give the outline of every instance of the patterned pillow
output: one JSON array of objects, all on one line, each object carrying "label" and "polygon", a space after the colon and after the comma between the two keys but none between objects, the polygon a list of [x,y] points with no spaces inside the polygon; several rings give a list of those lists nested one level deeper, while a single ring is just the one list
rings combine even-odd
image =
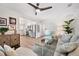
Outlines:
[{"label": "patterned pillow", "polygon": [[64,34],[61,39],[63,43],[67,43],[71,41],[70,40],[72,36],[72,34]]},{"label": "patterned pillow", "polygon": [[[70,42],[70,40],[72,36],[72,34],[63,34],[62,37],[60,39],[58,39],[57,47],[60,45],[64,44],[64,43],[67,43]],[[57,48],[58,49],[58,48]]]},{"label": "patterned pillow", "polygon": [[15,56],[16,54],[15,50],[14,50],[9,46],[4,44],[4,50],[7,56]]}]

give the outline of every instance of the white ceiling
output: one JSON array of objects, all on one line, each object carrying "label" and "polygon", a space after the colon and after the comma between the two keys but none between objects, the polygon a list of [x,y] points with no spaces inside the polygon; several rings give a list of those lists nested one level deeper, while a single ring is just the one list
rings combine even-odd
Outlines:
[{"label": "white ceiling", "polygon": [[[0,3],[0,7],[6,8],[13,11],[17,12],[17,13],[22,15],[23,17],[28,18],[31,20],[39,21],[43,21],[46,20],[46,22],[50,22],[48,21],[52,22],[51,21],[55,22],[59,21],[58,22],[63,20],[66,16],[71,15],[75,15],[75,14],[79,15],[79,4],[78,3],[74,4],[73,3],[71,7],[68,7],[68,4],[70,3],[40,3],[40,6],[38,6],[42,8],[43,7],[51,6],[54,8],[47,10],[43,11],[39,13],[37,14],[39,15],[35,15],[35,9],[26,3]],[[33,4],[35,4],[34,2]]]}]

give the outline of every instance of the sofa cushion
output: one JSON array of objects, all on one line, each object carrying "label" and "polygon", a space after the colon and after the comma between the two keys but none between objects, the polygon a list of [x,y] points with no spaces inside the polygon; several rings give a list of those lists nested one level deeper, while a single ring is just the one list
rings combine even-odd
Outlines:
[{"label": "sofa cushion", "polygon": [[5,56],[4,52],[0,51],[0,56]]},{"label": "sofa cushion", "polygon": [[69,56],[79,56],[79,47],[72,52],[67,55]]},{"label": "sofa cushion", "polygon": [[16,55],[19,56],[37,56],[37,54],[35,52],[28,48],[24,47],[18,47],[20,48],[16,49]]},{"label": "sofa cushion", "polygon": [[77,43],[71,42],[70,43],[66,43],[62,45],[59,46],[57,50],[58,52],[63,53],[68,53],[72,51],[77,48]]},{"label": "sofa cushion", "polygon": [[4,50],[7,56],[15,56],[16,54],[15,50],[14,50],[9,46],[4,44]]}]

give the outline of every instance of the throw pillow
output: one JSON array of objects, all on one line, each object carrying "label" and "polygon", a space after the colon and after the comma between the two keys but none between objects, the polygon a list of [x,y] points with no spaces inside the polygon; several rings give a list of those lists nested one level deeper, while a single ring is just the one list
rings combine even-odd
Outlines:
[{"label": "throw pillow", "polygon": [[4,52],[4,50],[2,46],[0,46],[0,51]]},{"label": "throw pillow", "polygon": [[63,53],[68,53],[72,51],[77,48],[77,43],[71,42],[70,43],[66,43],[62,45],[59,45],[59,47],[57,49],[58,52]]},{"label": "throw pillow", "polygon": [[4,49],[7,56],[15,56],[16,54],[15,50],[14,50],[9,46],[4,44]]},{"label": "throw pillow", "polygon": [[57,46],[62,45],[62,44],[70,42],[70,40],[72,36],[72,34],[63,34],[62,36],[58,41]]},{"label": "throw pillow", "polygon": [[5,56],[5,55],[1,50],[0,52],[0,56]]},{"label": "throw pillow", "polygon": [[72,34],[64,34],[61,39],[63,43],[67,43],[71,41],[70,40],[72,36]]}]

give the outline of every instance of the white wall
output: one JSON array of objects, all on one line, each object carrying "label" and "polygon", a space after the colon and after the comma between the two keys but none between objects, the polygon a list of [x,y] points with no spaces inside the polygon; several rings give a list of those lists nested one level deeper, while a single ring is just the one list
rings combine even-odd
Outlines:
[{"label": "white wall", "polygon": [[19,14],[16,12],[7,8],[0,7],[0,17],[7,18],[7,25],[9,25],[9,17],[13,17],[16,18],[16,23],[17,21],[16,26],[17,33],[21,33],[19,34],[24,35],[26,34],[26,31],[27,25],[35,23],[38,23],[32,20],[30,20],[21,16],[21,14]]},{"label": "white wall", "polygon": [[[47,15],[47,12],[46,13],[43,13],[43,16],[45,18],[44,20],[43,23],[45,23],[46,27],[50,28],[51,30],[56,30],[56,26],[62,26],[63,25],[65,20],[69,20],[73,18],[79,17],[79,5],[76,4],[72,4],[72,6],[71,7],[67,7],[67,5],[64,5],[64,4],[57,4],[54,6],[54,4],[53,4],[53,7],[52,9],[51,12],[49,11],[49,14]],[[46,14],[45,16],[44,14]],[[75,31],[77,30],[77,29]],[[47,16],[46,16],[47,15]],[[45,17],[46,17],[46,18]],[[48,18],[47,17],[48,17]],[[79,20],[79,19],[78,19]]]},{"label": "white wall", "polygon": [[[3,8],[3,7],[0,7],[0,17],[7,18],[7,25],[9,25],[9,17],[13,17],[16,18],[16,30],[17,30],[17,33],[20,33],[20,34],[25,34],[25,31],[24,31],[26,27],[25,26],[27,24],[27,21],[26,21],[27,19],[24,19],[21,15],[14,11],[9,9],[11,9]],[[24,28],[23,28],[23,30],[21,31],[21,27],[22,27],[22,25],[23,25]],[[22,19],[22,22],[21,22],[22,24],[20,24],[20,19]],[[23,22],[23,23],[22,22]]]},{"label": "white wall", "polygon": [[74,34],[78,34],[79,36],[79,17],[75,17],[77,18],[73,18],[76,19],[72,22],[71,26],[74,28],[73,32]]},{"label": "white wall", "polygon": [[7,25],[9,25],[9,17],[13,17],[16,18],[16,23],[17,21],[16,25],[16,29],[18,29],[18,26],[19,14],[18,14],[15,12],[6,8],[0,7],[0,17],[5,18],[7,18]]}]

